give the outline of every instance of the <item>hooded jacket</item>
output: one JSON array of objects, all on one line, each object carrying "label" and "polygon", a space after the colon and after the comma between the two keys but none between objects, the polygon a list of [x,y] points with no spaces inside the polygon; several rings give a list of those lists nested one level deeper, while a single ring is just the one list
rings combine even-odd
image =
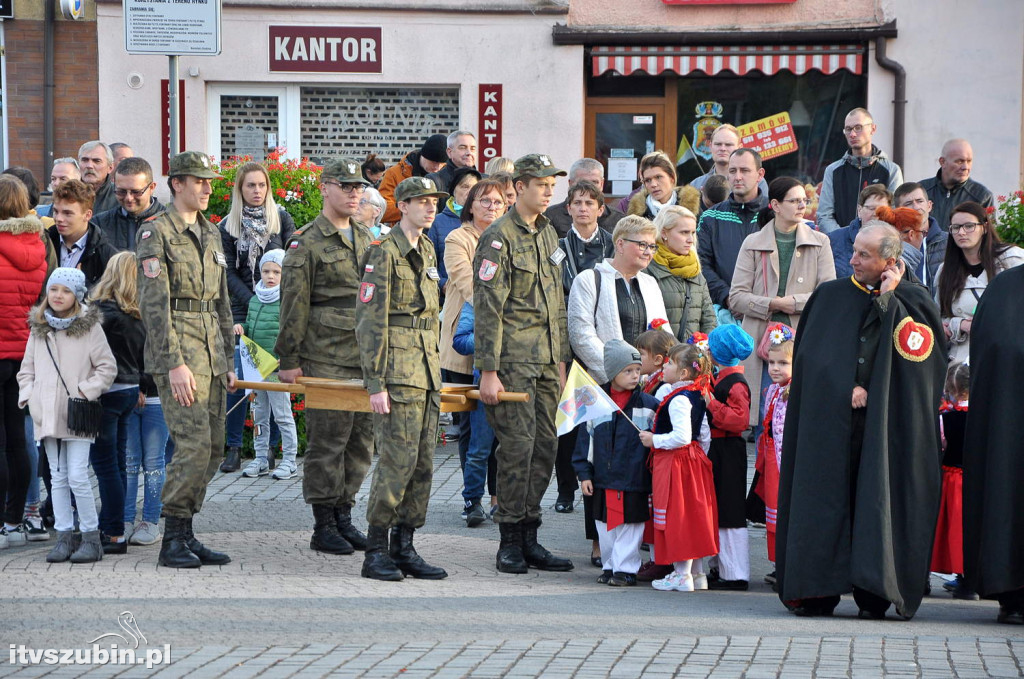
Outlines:
[{"label": "hooded jacket", "polygon": [[392,224],[401,220],[401,214],[397,207],[395,199],[395,191],[398,185],[405,179],[415,176],[426,176],[427,172],[422,167],[420,163],[420,151],[414,151],[405,155],[400,162],[388,168],[385,172],[379,187],[379,191],[388,205],[381,219],[382,224]]},{"label": "hooded jacket", "polygon": [[[82,305],[82,310],[67,330],[57,332],[46,323],[35,320],[35,307],[30,315],[30,335],[21,369],[18,374],[19,392],[19,408],[28,405],[33,421],[35,438],[71,438],[72,434],[67,429],[68,395],[95,400],[109,388],[118,373],[117,365],[102,328],[99,307],[92,305]],[[52,361],[47,346],[54,356]]]},{"label": "hooded jacket", "polygon": [[165,208],[157,199],[153,198],[148,208],[137,214],[129,214],[119,205],[115,208],[94,215],[90,222],[100,228],[108,242],[119,251],[135,251],[136,235],[140,225],[144,221],[162,212]]},{"label": "hooded jacket", "polygon": [[849,149],[842,158],[827,166],[824,173],[816,217],[818,226],[821,231],[828,233],[848,224],[856,217],[857,201],[861,190],[870,184],[878,183],[886,186],[891,193],[904,181],[900,167],[889,159],[885,153],[873,145],[869,156],[854,156]]},{"label": "hooded jacket", "polygon": [[48,269],[46,247],[43,241],[43,223],[33,216],[0,220],[0,359],[19,360],[23,357],[29,333],[26,317],[29,310],[37,301],[45,283]]}]

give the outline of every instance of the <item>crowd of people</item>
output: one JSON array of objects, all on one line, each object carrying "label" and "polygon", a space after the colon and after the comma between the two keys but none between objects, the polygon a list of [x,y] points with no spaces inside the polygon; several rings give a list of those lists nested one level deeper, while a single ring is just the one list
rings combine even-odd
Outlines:
[{"label": "crowd of people", "polygon": [[[801,616],[831,615],[841,595],[852,591],[862,617],[913,616],[927,590],[929,570],[954,575],[947,586],[958,598],[998,597],[1001,622],[1024,624],[1024,569],[1013,556],[1022,538],[1011,530],[987,541],[1000,512],[1020,510],[1007,481],[1020,466],[1010,451],[1011,417],[990,402],[976,419],[968,411],[969,391],[1000,402],[1024,351],[1001,309],[1019,292],[1024,250],[999,241],[992,214],[992,194],[970,177],[973,150],[963,138],[945,143],[935,176],[913,183],[871,142],[877,126],[861,107],[844,118],[849,152],[825,169],[816,216],[805,184],[793,177],[766,178],[758,152],[741,146],[737,128],[721,124],[710,137],[714,167],[689,185],[680,185],[673,160],[658,150],[639,159],[638,189],[611,207],[600,161],[582,157],[564,172],[544,153],[493,159],[480,172],[473,132],[434,135],[389,168],[376,156],[326,161],[320,177],[323,211],[301,226],[277,203],[265,165],[248,161],[237,166],[229,213],[215,226],[204,215],[218,172],[203,153],[185,152],[170,159],[168,204],[157,201],[152,167],[125,144],[83,143],[78,155],[54,161],[46,206],[31,171],[11,167],[0,176],[0,375],[4,418],[0,484],[5,500],[0,548],[56,538],[47,561],[83,563],[159,542],[158,564],[175,569],[225,564],[232,558],[199,542],[192,525],[216,471],[283,480],[298,475],[298,441],[286,385],[306,379],[363,380],[371,412],[308,410],[301,489],[314,517],[310,548],[329,554],[363,553],[362,576],[382,580],[448,577],[416,553],[413,534],[425,524],[443,383],[479,384],[479,407],[456,415],[466,526],[498,523],[498,572],[570,571],[575,564],[540,545],[543,493],[557,475],[556,512],[574,512],[578,488],[598,583],[622,587],[648,582],[661,591],[747,590],[750,579],[748,520],[766,524],[771,583],[788,609]],[[243,362],[240,335],[274,356],[279,367],[252,400],[255,456],[243,466],[244,393],[235,387]],[[613,409],[568,431],[555,431],[556,410],[582,395],[563,389],[574,361],[602,388]],[[363,533],[353,520],[355,496],[377,455]],[[758,444],[754,484],[747,488],[747,441]],[[562,176],[569,178],[565,202],[551,204]],[[98,482],[99,512],[89,482],[90,466]]]}]

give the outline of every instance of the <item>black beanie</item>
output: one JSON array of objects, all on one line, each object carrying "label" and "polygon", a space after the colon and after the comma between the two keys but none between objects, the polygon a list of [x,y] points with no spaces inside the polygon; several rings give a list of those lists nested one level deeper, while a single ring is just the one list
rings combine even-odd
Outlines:
[{"label": "black beanie", "polygon": [[446,152],[447,144],[447,137],[442,134],[435,134],[428,138],[421,148],[420,153],[421,157],[434,162],[444,163],[448,160]]}]

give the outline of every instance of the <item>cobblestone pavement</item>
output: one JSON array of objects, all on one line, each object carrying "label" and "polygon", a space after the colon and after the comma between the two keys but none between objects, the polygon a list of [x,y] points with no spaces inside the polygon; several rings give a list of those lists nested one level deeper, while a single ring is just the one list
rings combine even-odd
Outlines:
[{"label": "cobblestone pavement", "polygon": [[[44,557],[52,542],[0,550],[0,649],[9,653],[0,665],[0,677],[57,676],[258,677],[676,677],[1022,677],[1024,629],[995,624],[996,603],[951,600],[933,576],[934,595],[926,598],[913,622],[857,620],[854,602],[845,598],[833,619],[801,619],[788,615],[762,578],[771,568],[764,556],[764,529],[751,528],[752,579],[750,592],[659,593],[648,586],[620,589],[597,585],[588,542],[582,538],[582,508],[571,514],[554,513],[554,485],[546,496],[541,542],[577,563],[574,572],[499,576],[492,567],[498,538],[494,523],[468,530],[461,518],[461,474],[454,445],[437,448],[430,515],[415,539],[421,555],[449,570],[448,580],[383,583],[359,578],[361,556],[326,556],[308,549],[312,518],[301,496],[301,476],[287,481],[218,474],[195,526],[202,540],[234,557],[231,565],[177,572],[155,567],[158,546],[130,548],[128,553],[88,565],[46,564]],[[116,631],[131,640],[117,619],[130,610],[141,637],[139,656],[170,647],[171,663],[153,666],[29,664],[28,651],[88,648],[95,638]],[[354,515],[361,526],[370,477],[366,478]]]}]

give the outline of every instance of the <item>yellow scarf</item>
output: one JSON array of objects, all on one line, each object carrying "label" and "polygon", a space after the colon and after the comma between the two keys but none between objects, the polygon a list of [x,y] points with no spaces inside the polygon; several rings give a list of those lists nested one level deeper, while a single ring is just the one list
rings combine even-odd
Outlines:
[{"label": "yellow scarf", "polygon": [[680,255],[675,253],[666,247],[663,243],[659,242],[657,251],[653,257],[654,261],[666,267],[673,275],[684,278],[694,278],[701,272],[700,263],[694,247],[691,249],[688,255]]}]

